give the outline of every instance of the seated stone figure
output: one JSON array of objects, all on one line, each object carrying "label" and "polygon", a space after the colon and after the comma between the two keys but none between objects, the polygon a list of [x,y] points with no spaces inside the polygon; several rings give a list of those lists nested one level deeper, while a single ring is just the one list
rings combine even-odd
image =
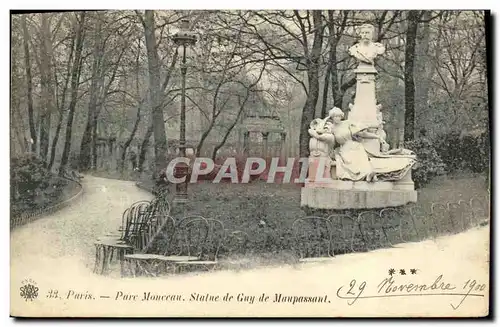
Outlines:
[{"label": "seated stone figure", "polygon": [[[344,114],[339,108],[334,108],[329,111],[329,116],[322,120],[316,120],[314,133],[310,129],[310,134],[317,142],[322,142],[321,155],[326,155],[326,147],[324,143],[333,149],[332,159],[335,163],[335,177],[342,180],[363,181],[375,182],[379,180],[390,181],[396,181],[402,179],[408,172],[416,161],[415,155],[407,150],[401,149],[391,150],[385,145],[382,153],[378,154],[372,153],[366,149],[361,141],[363,138],[378,139],[382,146],[385,142],[379,134],[368,132],[366,127],[358,126],[346,120],[343,120]],[[326,127],[331,130],[325,131]],[[332,120],[331,124],[328,120]]]}]

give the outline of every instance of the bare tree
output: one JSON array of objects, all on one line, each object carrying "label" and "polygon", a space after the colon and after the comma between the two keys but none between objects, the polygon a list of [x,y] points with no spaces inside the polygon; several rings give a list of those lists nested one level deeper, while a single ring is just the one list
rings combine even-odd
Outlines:
[{"label": "bare tree", "polygon": [[[10,113],[11,122],[10,126],[11,136],[11,154],[14,155],[23,154],[26,150],[28,143],[25,136],[25,130],[22,117],[21,108],[21,96],[24,86],[22,80],[22,68],[19,64],[18,61],[21,45],[19,34],[13,32],[11,46],[11,75],[10,79],[11,83],[11,91],[10,98],[11,102]],[[18,21],[13,20],[13,31]]]},{"label": "bare tree", "polygon": [[37,138],[35,125],[34,121],[33,94],[33,89],[31,59],[30,51],[29,46],[29,34],[26,21],[26,15],[21,15],[21,24],[23,32],[23,43],[25,63],[26,81],[27,90],[28,112],[28,117],[30,133],[31,141],[31,151],[35,153],[37,146]]},{"label": "bare tree", "polygon": [[75,42],[76,44],[75,55],[72,67],[71,78],[71,99],[69,104],[64,147],[61,160],[59,172],[62,176],[64,174],[67,168],[71,145],[72,131],[75,110],[78,98],[78,88],[82,65],[82,52],[84,40],[85,17],[86,13],[82,12],[75,17],[74,33],[76,33]]},{"label": "bare tree", "polygon": [[53,60],[52,55],[53,51],[52,44],[52,38],[50,28],[50,20],[51,16],[48,14],[41,14],[40,47],[40,67],[41,77],[42,99],[42,107],[40,111],[40,156],[47,162],[49,149],[51,122],[51,113],[55,111],[54,108],[55,103],[54,90],[55,92],[53,77]]},{"label": "bare tree", "polygon": [[299,140],[299,153],[301,157],[307,156],[309,151],[308,147],[309,141],[308,132],[309,124],[314,118],[316,106],[319,95],[319,67],[323,42],[323,27],[321,11],[315,10],[312,12],[313,20],[314,35],[312,49],[309,51],[305,27],[303,20],[307,18],[301,17],[299,12],[295,10],[295,14],[298,19],[301,26],[302,38],[307,69],[308,92],[306,101],[303,108],[301,120],[301,124]]},{"label": "bare tree", "polygon": [[[240,66],[231,70],[230,67],[235,57],[239,52],[241,34],[239,32],[232,42],[230,51],[224,54],[215,53],[217,58],[223,57],[221,61],[211,62],[215,67],[222,66],[222,71],[213,74],[209,74],[205,78],[212,82],[216,81],[214,89],[208,89],[208,94],[211,99],[210,105],[211,109],[209,113],[205,113],[205,111],[201,111],[204,116],[208,121],[208,125],[204,130],[201,136],[196,149],[196,155],[199,156],[202,148],[206,139],[216,124],[216,123],[221,115],[229,109],[227,108],[233,94],[230,90],[224,90],[224,88],[231,87],[232,83],[236,82],[241,75],[244,66]],[[212,47],[209,47],[205,57],[210,57],[212,51]],[[211,68],[206,67],[211,63],[206,63],[204,69],[205,72]],[[220,45],[217,41],[215,48],[220,47]],[[220,34],[215,37],[220,39]]]},{"label": "bare tree", "polygon": [[57,74],[54,70],[54,77],[56,84],[56,106],[58,110],[58,120],[56,129],[51,148],[51,154],[49,164],[49,169],[52,169],[55,159],[56,150],[60,134],[63,124],[63,118],[65,110],[68,85],[71,78],[71,67],[73,63],[74,49],[76,38],[75,33],[72,33],[70,39],[69,52],[67,61],[66,66],[66,74],[64,78],[64,83],[63,88],[61,94],[61,99],[59,102],[59,97],[57,91],[57,86],[58,82],[57,78]]},{"label": "bare tree", "polygon": [[321,117],[325,117],[327,110],[329,85],[331,80],[331,89],[333,102],[335,106],[342,107],[342,101],[345,91],[340,92],[340,88],[337,63],[337,47],[347,25],[347,19],[349,15],[349,11],[342,11],[340,25],[336,28],[334,16],[334,11],[329,10],[327,23],[329,34],[328,40],[329,48],[328,54],[329,52],[328,62],[324,78],[322,105],[321,113]]},{"label": "bare tree", "polygon": [[154,140],[155,158],[155,177],[166,165],[167,141],[164,122],[160,78],[160,70],[155,31],[156,26],[155,23],[154,11],[146,9],[144,17],[139,16],[144,28],[145,41],[147,50],[149,81],[149,91]]},{"label": "bare tree", "polygon": [[239,107],[237,110],[237,114],[233,121],[229,126],[226,131],[222,139],[214,148],[211,159],[215,161],[218,151],[223,147],[234,128],[240,120],[241,115],[244,110],[250,96],[252,92],[256,92],[255,88],[260,81],[266,68],[265,60],[259,74],[257,78],[249,85],[244,85],[246,91],[243,100],[241,100],[242,96],[238,95],[238,101]]},{"label": "bare tree", "polygon": [[91,82],[90,86],[89,97],[90,98],[88,106],[87,123],[81,141],[79,162],[81,170],[88,170],[91,166],[92,136],[93,127],[97,120],[96,114],[97,110],[98,93],[103,80],[101,72],[102,68],[101,67],[103,58],[104,46],[102,38],[102,34],[103,16],[101,12],[95,12],[93,16],[95,24],[93,39],[94,46],[93,47],[93,54]]},{"label": "bare tree", "polygon": [[407,141],[413,140],[415,136],[415,92],[414,73],[415,53],[415,49],[419,20],[421,15],[420,11],[410,10],[407,17],[408,23],[406,34],[405,63],[404,82],[405,80],[405,117],[404,140]]}]

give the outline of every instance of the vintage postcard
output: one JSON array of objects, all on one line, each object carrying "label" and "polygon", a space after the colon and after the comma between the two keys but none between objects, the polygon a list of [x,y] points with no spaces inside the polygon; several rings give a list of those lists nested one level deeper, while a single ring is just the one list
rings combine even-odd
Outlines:
[{"label": "vintage postcard", "polygon": [[17,317],[484,317],[490,315],[490,90],[488,66],[491,62],[490,17],[489,11],[457,10],[128,10],[41,12],[11,12],[10,159],[10,316]]}]

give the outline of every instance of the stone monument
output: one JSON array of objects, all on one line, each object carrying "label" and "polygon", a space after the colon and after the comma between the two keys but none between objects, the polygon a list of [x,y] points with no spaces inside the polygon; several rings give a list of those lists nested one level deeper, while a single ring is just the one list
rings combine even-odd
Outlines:
[{"label": "stone monument", "polygon": [[309,133],[311,137],[309,144],[310,152],[308,177],[301,191],[301,205],[311,208],[324,209],[359,209],[378,208],[404,205],[410,202],[416,202],[417,196],[411,176],[411,170],[416,161],[415,153],[406,149],[391,149],[386,140],[386,134],[383,128],[384,123],[381,104],[377,104],[375,82],[377,72],[374,66],[374,59],[385,52],[383,44],[372,42],[374,27],[366,24],[360,27],[360,42],[349,48],[349,54],[358,60],[358,66],[355,70],[356,78],[356,92],[354,103],[349,105],[350,110],[347,119],[344,119],[344,112],[336,107],[330,110],[327,117],[314,119],[310,125]]}]

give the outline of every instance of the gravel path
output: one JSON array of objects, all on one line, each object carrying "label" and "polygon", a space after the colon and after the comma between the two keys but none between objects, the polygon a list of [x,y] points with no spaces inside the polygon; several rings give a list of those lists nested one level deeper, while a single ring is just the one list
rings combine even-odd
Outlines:
[{"label": "gravel path", "polygon": [[82,181],[84,192],[81,197],[69,206],[49,216],[43,217],[33,222],[18,228],[11,232],[10,242],[11,250],[11,263],[21,264],[28,260],[36,262],[41,260],[61,258],[71,258],[88,268],[93,267],[95,250],[93,244],[97,237],[101,236],[108,232],[117,231],[121,223],[123,211],[133,202],[141,200],[148,200],[152,198],[150,194],[141,190],[132,182],[100,178],[87,175]]}]

